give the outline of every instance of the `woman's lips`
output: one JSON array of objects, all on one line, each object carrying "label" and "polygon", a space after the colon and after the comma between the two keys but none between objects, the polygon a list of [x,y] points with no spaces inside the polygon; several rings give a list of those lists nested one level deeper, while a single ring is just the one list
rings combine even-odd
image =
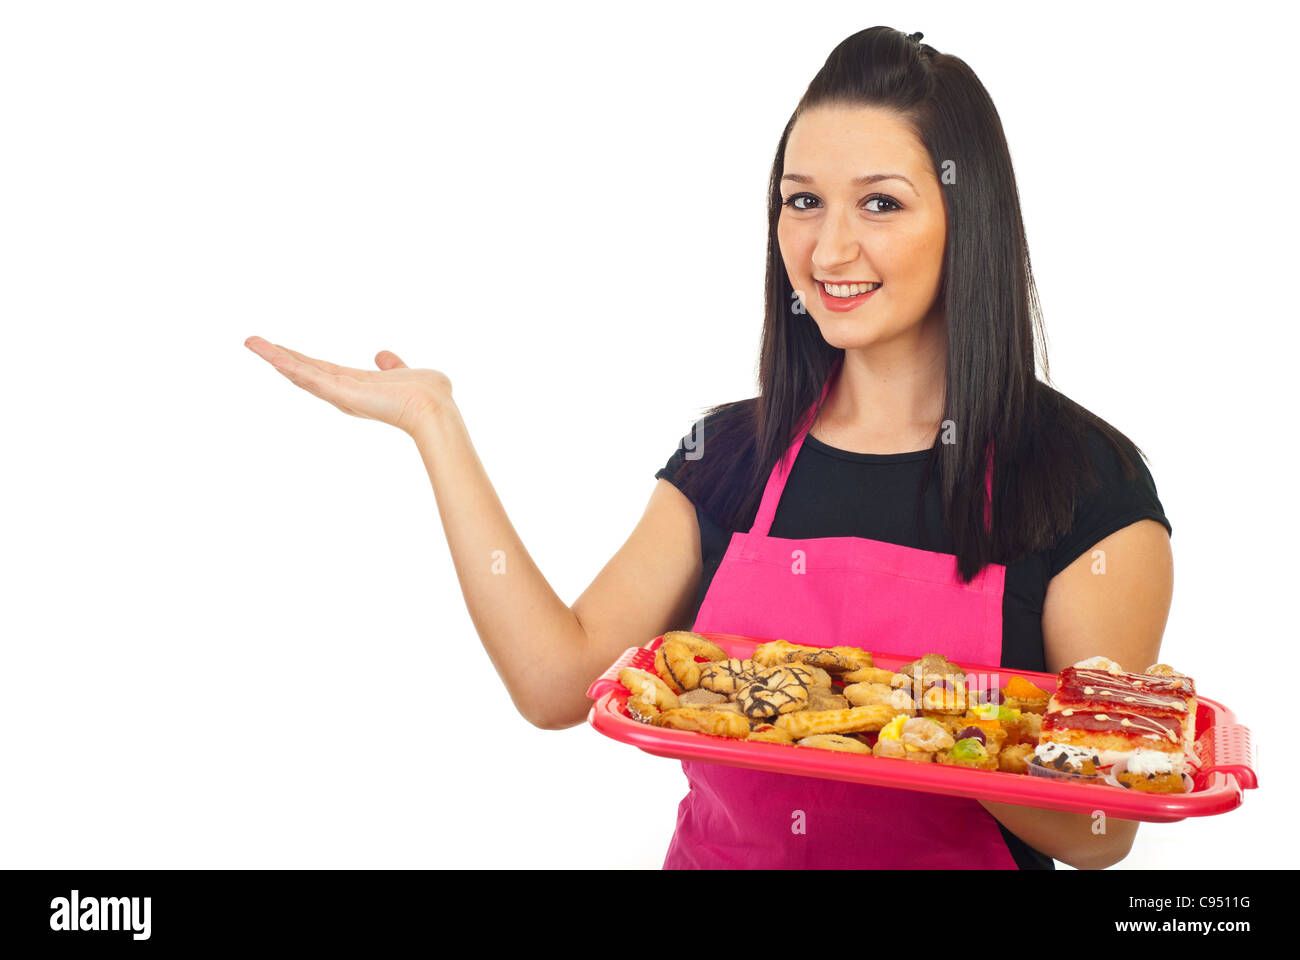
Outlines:
[{"label": "woman's lips", "polygon": [[823,305],[828,309],[839,312],[847,311],[853,309],[874,295],[884,284],[862,294],[847,298],[836,297],[829,294],[822,283],[818,282],[817,285]]}]

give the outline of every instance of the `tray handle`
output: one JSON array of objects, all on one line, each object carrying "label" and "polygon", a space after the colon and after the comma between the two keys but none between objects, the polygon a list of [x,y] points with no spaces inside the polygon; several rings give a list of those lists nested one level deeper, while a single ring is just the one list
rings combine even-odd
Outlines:
[{"label": "tray handle", "polygon": [[643,647],[633,647],[624,651],[605,672],[592,683],[587,692],[587,698],[597,700],[612,690],[623,687],[618,678],[620,671],[628,666],[653,671],[654,653]]},{"label": "tray handle", "polygon": [[1216,771],[1234,776],[1243,789],[1253,789],[1258,787],[1255,756],[1249,728],[1242,724],[1228,723],[1214,726],[1210,742],[1212,756],[1209,764],[1199,772],[1205,774]]}]

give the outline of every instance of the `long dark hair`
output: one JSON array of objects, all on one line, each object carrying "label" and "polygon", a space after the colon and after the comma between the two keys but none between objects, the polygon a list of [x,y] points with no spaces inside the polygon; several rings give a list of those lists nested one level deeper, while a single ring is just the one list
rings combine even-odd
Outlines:
[{"label": "long dark hair", "polygon": [[[798,117],[821,105],[856,105],[888,108],[910,125],[930,156],[946,207],[947,237],[939,293],[948,328],[944,418],[953,424],[935,437],[917,499],[918,518],[929,478],[937,463],[945,523],[962,577],[967,581],[990,562],[1010,563],[1033,551],[1047,549],[1071,528],[1081,467],[1094,486],[1097,480],[1083,435],[1089,422],[1110,441],[1130,478],[1136,470],[1129,450],[1141,453],[1124,435],[1035,376],[1036,354],[1049,381],[1046,343],[1010,155],[998,113],[984,86],[965,62],[891,28],[877,25],[848,37],[834,49],[805,92],[781,135],[769,180],[765,315],[760,354],[759,397],[710,407],[700,457],[685,460],[677,482],[707,513],[732,529],[749,529],[768,475],[801,426],[800,418],[817,399],[843,349],[827,345],[811,316],[791,308],[797,302],[779,250],[777,234],[786,141]],[[994,453],[991,532],[984,524],[986,458],[990,442]],[[955,162],[956,181],[940,176],[945,160]]]}]

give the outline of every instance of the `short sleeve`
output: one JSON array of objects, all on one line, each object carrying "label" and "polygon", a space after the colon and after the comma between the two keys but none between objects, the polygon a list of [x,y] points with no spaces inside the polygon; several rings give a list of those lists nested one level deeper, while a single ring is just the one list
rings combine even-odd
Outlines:
[{"label": "short sleeve", "polygon": [[1049,553],[1049,578],[1054,577],[1101,540],[1123,528],[1144,519],[1157,520],[1172,534],[1172,527],[1160,502],[1154,480],[1148,468],[1135,448],[1127,447],[1135,468],[1135,476],[1129,477],[1125,472],[1117,451],[1099,431],[1089,430],[1088,443],[1099,485],[1084,492],[1077,503],[1071,529]]},{"label": "short sleeve", "polygon": [[702,421],[696,421],[691,431],[680,440],[677,448],[664,465],[655,474],[656,479],[661,478],[665,479],[681,490],[682,485],[678,478],[680,470],[686,461],[689,454],[697,448],[696,438],[701,435]]}]

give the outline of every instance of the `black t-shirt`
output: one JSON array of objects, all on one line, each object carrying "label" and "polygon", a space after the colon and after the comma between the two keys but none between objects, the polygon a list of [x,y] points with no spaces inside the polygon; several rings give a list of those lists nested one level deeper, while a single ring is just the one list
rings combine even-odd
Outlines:
[{"label": "black t-shirt", "polygon": [[[897,454],[864,454],[834,449],[808,434],[793,465],[768,535],[792,539],[854,536],[918,548],[952,553],[950,539],[943,528],[939,480],[936,468],[926,491],[923,513],[929,547],[922,544],[914,506],[929,450]],[[1141,519],[1155,519],[1173,534],[1148,468],[1135,453],[1137,476],[1127,479],[1116,451],[1096,427],[1087,426],[1085,437],[1100,484],[1077,502],[1072,529],[1051,548],[1007,565],[1004,586],[1002,668],[1045,672],[1041,619],[1048,582],[1105,537]],[[696,504],[704,572],[689,623],[693,622],[733,534]],[[1013,856],[1022,868],[1053,869],[1053,861],[1001,828]],[[702,427],[698,424],[655,476],[676,484],[676,474],[684,462],[687,439],[710,434],[708,417]]]}]

